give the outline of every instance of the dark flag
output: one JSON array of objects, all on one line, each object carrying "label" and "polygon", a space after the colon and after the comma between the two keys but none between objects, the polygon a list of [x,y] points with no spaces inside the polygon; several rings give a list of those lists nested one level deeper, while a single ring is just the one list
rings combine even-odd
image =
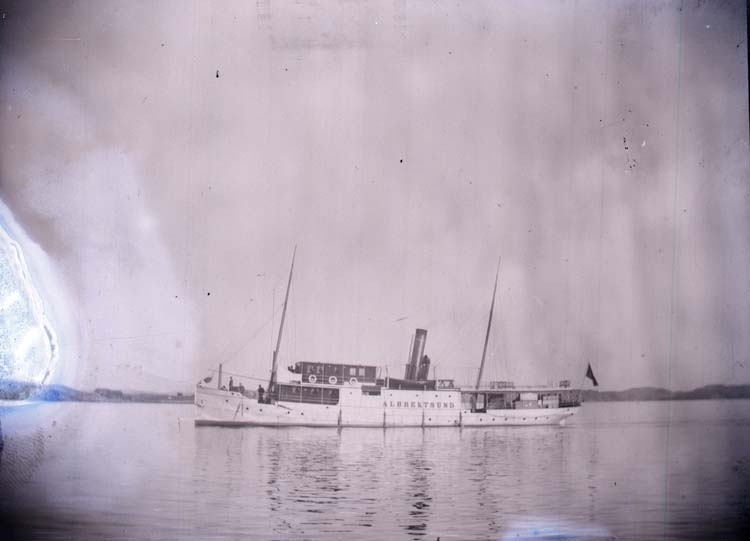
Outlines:
[{"label": "dark flag", "polygon": [[598,386],[598,382],[594,375],[594,374],[589,362],[587,370],[586,375],[587,378],[591,379],[592,382],[594,386]]}]

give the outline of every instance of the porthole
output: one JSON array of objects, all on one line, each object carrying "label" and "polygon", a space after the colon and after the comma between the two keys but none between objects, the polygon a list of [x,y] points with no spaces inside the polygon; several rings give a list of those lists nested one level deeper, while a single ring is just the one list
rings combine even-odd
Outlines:
[{"label": "porthole", "polygon": [[524,421],[527,419],[525,418],[521,419]]}]

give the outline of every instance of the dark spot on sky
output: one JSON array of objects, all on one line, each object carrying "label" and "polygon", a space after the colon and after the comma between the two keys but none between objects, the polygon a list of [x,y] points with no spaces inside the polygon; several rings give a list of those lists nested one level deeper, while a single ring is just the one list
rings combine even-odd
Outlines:
[{"label": "dark spot on sky", "polygon": [[219,78],[219,70],[216,70],[216,74],[215,77],[218,78]]},{"label": "dark spot on sky", "polygon": [[207,292],[207,296],[210,296],[211,293],[209,292]]},{"label": "dark spot on sky", "polygon": [[399,163],[403,163],[403,159],[401,159],[400,158]]}]

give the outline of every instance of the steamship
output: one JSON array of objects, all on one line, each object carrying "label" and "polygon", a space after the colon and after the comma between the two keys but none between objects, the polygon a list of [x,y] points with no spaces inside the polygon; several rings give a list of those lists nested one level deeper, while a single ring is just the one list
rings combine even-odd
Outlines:
[{"label": "steamship", "polygon": [[289,367],[283,382],[278,377],[278,358],[294,265],[293,255],[270,377],[266,390],[248,391],[241,386],[224,385],[221,364],[216,385],[210,376],[198,383],[195,390],[196,426],[274,426],[369,427],[477,427],[513,425],[559,425],[580,408],[580,391],[570,387],[570,381],[564,380],[553,386],[520,387],[509,381],[492,381],[485,385],[481,383],[497,288],[497,272],[479,374],[475,386],[458,388],[451,379],[429,379],[430,358],[425,354],[427,333],[426,329],[417,329],[413,338],[409,359],[403,378],[384,377],[375,365],[298,362]]}]

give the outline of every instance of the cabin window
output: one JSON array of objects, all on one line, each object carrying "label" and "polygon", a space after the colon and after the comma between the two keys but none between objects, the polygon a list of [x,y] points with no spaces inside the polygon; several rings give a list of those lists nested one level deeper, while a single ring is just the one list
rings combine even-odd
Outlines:
[{"label": "cabin window", "polygon": [[356,367],[349,367],[349,376],[355,377],[356,375],[356,371],[357,371]]},{"label": "cabin window", "polygon": [[338,389],[328,389],[317,387],[303,387],[292,385],[279,385],[279,400],[281,401],[333,405],[338,404],[339,398],[339,393]]},{"label": "cabin window", "polygon": [[380,396],[381,394],[381,387],[377,386],[367,385],[363,385],[361,388],[362,395]]},{"label": "cabin window", "polygon": [[364,367],[360,367],[358,370],[358,376],[364,378],[365,374],[365,369]]}]

